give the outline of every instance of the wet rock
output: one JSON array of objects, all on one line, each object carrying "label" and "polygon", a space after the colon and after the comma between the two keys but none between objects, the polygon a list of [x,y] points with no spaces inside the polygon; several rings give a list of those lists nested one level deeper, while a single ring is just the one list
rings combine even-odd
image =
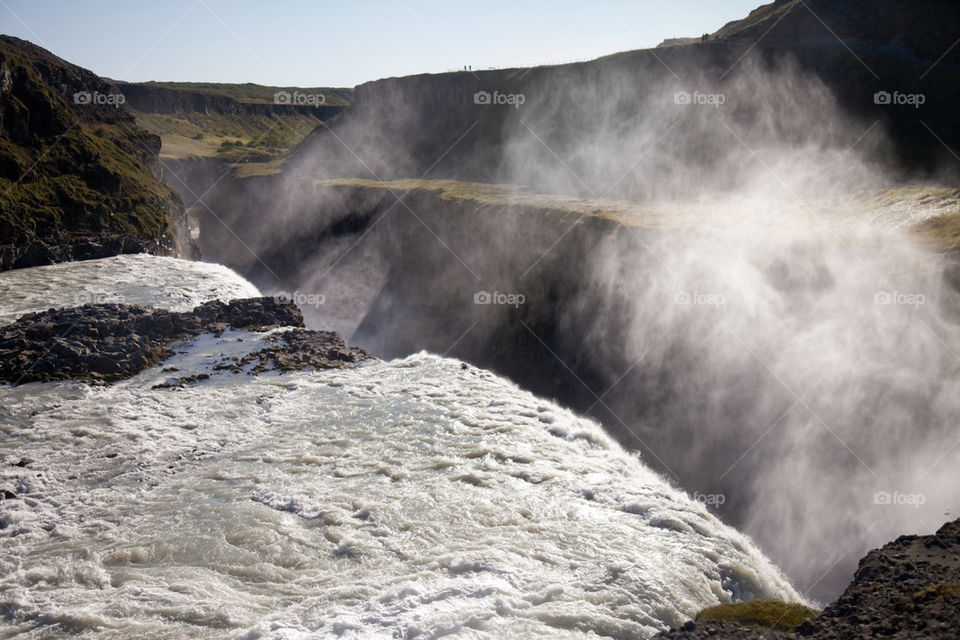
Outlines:
[{"label": "wet rock", "polygon": [[871,550],[861,561],[853,580],[844,593],[818,617],[806,620],[790,631],[774,631],[730,623],[711,623],[714,633],[702,624],[686,623],[680,628],[660,633],[656,638],[674,640],[689,640],[710,638],[722,640],[809,638],[815,640],[855,640],[881,637],[896,640],[933,639],[956,640],[960,626],[960,518],[945,525],[932,536],[903,536],[879,549]]},{"label": "wet rock", "polygon": [[152,389],[182,388],[188,386],[193,383],[211,378],[209,374],[196,374],[194,375],[169,380],[171,381],[158,384],[153,386]]},{"label": "wet rock", "polygon": [[[171,356],[175,346],[205,333],[221,334],[228,329],[264,330],[287,326],[295,328],[271,339],[275,344],[235,365],[242,367],[249,362],[258,361],[252,372],[257,373],[271,369],[287,371],[310,367],[323,368],[349,366],[372,356],[361,350],[347,347],[336,333],[305,331],[301,312],[295,305],[279,303],[273,298],[263,297],[229,302],[211,301],[186,312],[175,312],[138,305],[101,304],[31,313],[0,329],[0,380],[15,383],[75,379],[98,383],[114,381],[129,377]],[[201,378],[187,375],[171,386],[183,386]]]}]

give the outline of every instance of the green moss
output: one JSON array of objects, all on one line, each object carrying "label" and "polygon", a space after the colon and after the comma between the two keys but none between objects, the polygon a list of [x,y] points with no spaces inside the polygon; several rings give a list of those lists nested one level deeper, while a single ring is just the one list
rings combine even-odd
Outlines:
[{"label": "green moss", "polygon": [[932,585],[914,593],[911,598],[915,601],[925,601],[960,595],[960,585],[956,582],[945,582],[934,585]]},{"label": "green moss", "polygon": [[804,605],[773,600],[753,600],[744,602],[720,605],[705,609],[696,615],[696,621],[711,621],[739,623],[746,626],[782,630],[791,630],[805,620],[818,616],[819,612]]},{"label": "green moss", "polygon": [[6,38],[0,41],[0,61],[10,69],[15,90],[0,97],[4,109],[15,114],[16,121],[30,124],[29,130],[18,132],[16,139],[0,139],[0,244],[73,232],[100,231],[136,234],[141,237],[157,238],[170,233],[171,222],[168,213],[176,208],[180,196],[154,177],[144,162],[156,152],[156,138],[136,126],[134,119],[120,108],[73,105],[71,89],[53,90],[65,77],[76,87],[95,89],[101,81],[90,73],[62,62],[39,49]]}]

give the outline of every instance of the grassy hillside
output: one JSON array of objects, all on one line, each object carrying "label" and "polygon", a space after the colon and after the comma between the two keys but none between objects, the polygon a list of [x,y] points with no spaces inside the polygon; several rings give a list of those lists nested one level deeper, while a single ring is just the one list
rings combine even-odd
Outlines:
[{"label": "grassy hillside", "polygon": [[295,146],[322,121],[308,115],[225,115],[213,113],[155,114],[133,111],[138,125],[160,136],[162,141],[160,158],[216,157],[231,161],[245,160],[257,162],[271,159]]},{"label": "grassy hillside", "polygon": [[[161,157],[173,159],[198,158],[218,158],[230,162],[264,162],[277,157],[298,144],[315,128],[347,107],[353,100],[353,89],[280,87],[246,84],[149,82],[145,83],[120,83],[120,89],[128,96],[127,107],[135,116],[139,125],[162,137]],[[293,99],[297,95],[314,97],[318,102],[306,105]]]},{"label": "grassy hillside", "polygon": [[234,84],[226,83],[161,82],[152,81],[140,84],[168,89],[226,96],[240,102],[253,103],[274,103],[274,96],[277,92],[284,91],[291,93],[295,91],[311,94],[322,94],[325,98],[324,104],[331,106],[347,106],[353,103],[354,97],[352,88],[341,88],[319,87],[312,88],[296,87],[280,87],[260,85],[251,83]]},{"label": "grassy hillside", "polygon": [[68,63],[31,43],[0,35],[0,78],[5,79],[0,93],[0,244],[14,247],[3,254],[16,254],[24,246],[41,240],[46,243],[63,244],[69,236],[98,237],[113,234],[125,234],[157,247],[158,252],[173,251],[174,236],[184,216],[179,196],[152,175],[160,140],[136,125],[133,117],[117,106],[115,88],[95,74]]}]

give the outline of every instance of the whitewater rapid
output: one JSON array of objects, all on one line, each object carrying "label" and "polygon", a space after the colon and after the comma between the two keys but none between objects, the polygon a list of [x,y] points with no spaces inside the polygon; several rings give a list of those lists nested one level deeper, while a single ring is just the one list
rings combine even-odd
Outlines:
[{"label": "whitewater rapid", "polygon": [[65,263],[0,273],[0,326],[13,322],[21,315],[53,308],[70,307],[91,303],[115,303],[140,304],[177,311],[184,311],[216,298],[224,301],[261,295],[256,287],[227,267],[216,264],[202,263],[136,253],[104,259]]},{"label": "whitewater rapid", "polygon": [[[797,593],[746,537],[719,522],[704,506],[672,486],[607,437],[599,425],[534,396],[488,372],[428,353],[354,369],[251,376],[211,370],[219,354],[259,348],[264,334],[229,332],[220,337],[204,336],[181,348],[173,359],[110,387],[71,382],[0,386],[0,483],[19,497],[0,502],[0,637],[49,638],[72,632],[88,637],[373,638],[517,638],[643,637],[687,619],[705,606],[758,596],[799,600]],[[141,255],[0,274],[0,318],[89,290],[172,308],[190,306],[206,298],[257,295],[254,287],[225,268]],[[171,367],[212,372],[212,378],[183,389],[153,389]]]}]

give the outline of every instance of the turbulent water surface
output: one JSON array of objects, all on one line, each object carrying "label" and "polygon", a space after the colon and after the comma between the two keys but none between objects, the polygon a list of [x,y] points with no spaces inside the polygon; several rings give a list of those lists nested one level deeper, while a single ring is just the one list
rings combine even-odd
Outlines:
[{"label": "turbulent water surface", "polygon": [[[0,483],[19,497],[0,501],[0,635],[45,638],[71,632],[100,637],[366,638],[643,636],[687,618],[706,605],[755,596],[797,599],[797,594],[748,539],[723,524],[607,438],[599,426],[533,396],[490,373],[427,354],[350,370],[255,376],[223,372],[186,389],[151,389],[168,375],[162,367],[205,370],[222,353],[257,349],[264,335],[230,331],[219,338],[204,336],[180,349],[174,360],[107,388],[71,382],[0,387]],[[138,256],[0,275],[0,310],[6,317],[88,287],[99,292],[114,277],[119,295],[176,307],[216,293],[226,297],[256,293],[250,285],[223,268]],[[13,282],[31,282],[31,293],[18,292]],[[148,267],[154,282],[136,276],[137,269]]]},{"label": "turbulent water surface", "polygon": [[228,268],[221,265],[186,261],[172,258],[136,254],[89,261],[65,263],[0,273],[0,326],[12,322],[23,313],[41,311],[54,307],[69,307],[92,303],[113,303],[142,304],[182,312],[213,299],[229,300],[259,295],[256,287]]}]

